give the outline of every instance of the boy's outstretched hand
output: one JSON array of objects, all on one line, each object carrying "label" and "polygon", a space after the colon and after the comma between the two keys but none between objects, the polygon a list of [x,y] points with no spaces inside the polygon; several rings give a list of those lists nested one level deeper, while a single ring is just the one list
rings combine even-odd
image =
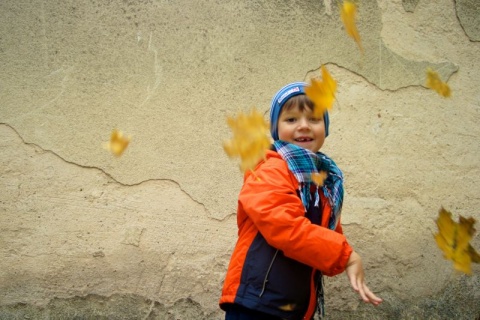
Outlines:
[{"label": "boy's outstretched hand", "polygon": [[365,277],[361,258],[359,254],[354,251],[351,254],[347,263],[346,272],[348,278],[353,288],[361,297],[364,302],[373,304],[374,306],[378,306],[383,300],[370,291],[365,282]]}]

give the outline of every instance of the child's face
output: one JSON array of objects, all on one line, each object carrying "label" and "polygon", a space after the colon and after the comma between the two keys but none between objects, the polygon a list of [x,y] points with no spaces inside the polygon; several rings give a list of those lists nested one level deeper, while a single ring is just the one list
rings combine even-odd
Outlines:
[{"label": "child's face", "polygon": [[306,107],[301,110],[297,104],[288,109],[282,109],[278,122],[278,131],[279,139],[296,145],[309,150],[315,153],[319,151],[323,144],[325,139],[325,126],[323,116],[319,118],[315,118],[313,115],[313,111]]}]

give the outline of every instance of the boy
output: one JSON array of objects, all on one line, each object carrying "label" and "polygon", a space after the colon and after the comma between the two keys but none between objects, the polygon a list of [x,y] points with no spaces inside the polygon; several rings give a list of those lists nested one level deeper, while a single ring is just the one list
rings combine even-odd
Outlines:
[{"label": "boy", "polygon": [[[350,246],[342,232],[340,217],[343,195],[343,174],[330,157],[319,152],[328,133],[329,122],[328,113],[318,119],[313,116],[314,103],[304,94],[307,83],[294,82],[280,89],[272,100],[270,115],[271,132],[274,143],[266,155],[266,160],[260,162],[254,170],[245,174],[243,186],[239,196],[237,217],[238,239],[228,269],[219,306],[226,311],[226,320],[312,319],[317,307],[323,314],[323,294],[322,275],[332,276],[345,271],[354,290],[358,292],[364,302],[378,305],[383,301],[370,291],[365,282],[361,258]],[[321,171],[328,173],[323,186],[316,186],[311,179],[312,173]]]}]

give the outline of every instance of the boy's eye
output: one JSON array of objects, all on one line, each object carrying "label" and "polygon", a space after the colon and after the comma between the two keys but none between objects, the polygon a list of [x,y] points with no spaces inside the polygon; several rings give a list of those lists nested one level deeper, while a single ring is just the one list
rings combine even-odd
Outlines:
[{"label": "boy's eye", "polygon": [[319,122],[323,120],[322,118],[310,118],[310,122],[311,121],[316,123],[317,122]]},{"label": "boy's eye", "polygon": [[285,121],[288,122],[295,122],[296,120],[297,119],[292,117],[290,118],[286,118]]}]

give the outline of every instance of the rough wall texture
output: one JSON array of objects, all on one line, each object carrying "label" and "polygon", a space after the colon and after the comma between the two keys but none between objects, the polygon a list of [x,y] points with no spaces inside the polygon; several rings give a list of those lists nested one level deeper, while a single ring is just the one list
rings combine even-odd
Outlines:
[{"label": "rough wall texture", "polygon": [[[318,67],[325,63],[339,84],[331,131],[323,150],[335,159],[346,175],[346,195],[343,220],[349,241],[364,257],[370,287],[387,301],[377,309],[360,303],[343,276],[327,280],[327,311],[331,319],[477,319],[480,315],[480,268],[476,264],[470,277],[457,275],[436,247],[431,234],[436,231],[434,220],[441,205],[457,214],[480,218],[480,139],[480,62],[480,9],[476,0],[405,1],[397,0],[361,1],[358,18],[365,54],[361,56],[354,42],[346,36],[339,19],[338,2],[327,0],[267,1],[189,1],[185,0],[103,1],[5,0],[0,2],[0,287],[0,318],[221,319],[217,305],[221,284],[236,237],[235,204],[242,179],[237,166],[222,153],[221,141],[229,136],[224,116],[255,106],[266,112],[272,95],[285,83],[318,75]],[[115,158],[101,148],[114,126],[131,135],[133,141],[122,158]],[[435,68],[451,87],[454,95],[448,100],[423,87],[426,67]],[[478,234],[472,244],[480,249]]]}]

